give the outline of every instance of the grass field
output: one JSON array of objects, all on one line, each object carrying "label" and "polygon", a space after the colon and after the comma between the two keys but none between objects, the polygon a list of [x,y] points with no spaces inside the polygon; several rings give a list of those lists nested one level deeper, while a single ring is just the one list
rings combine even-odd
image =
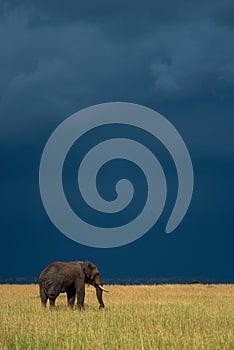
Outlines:
[{"label": "grass field", "polygon": [[43,310],[41,308],[37,285],[0,285],[0,350],[11,349],[57,349],[95,350],[102,349],[154,349],[187,350],[197,349],[234,350],[234,285],[169,285],[147,286],[107,286],[111,293],[104,293],[105,309],[99,311],[94,288],[90,286],[86,288],[85,310],[80,312],[76,309],[72,311],[66,308],[66,294],[61,294],[57,300],[55,311]]}]

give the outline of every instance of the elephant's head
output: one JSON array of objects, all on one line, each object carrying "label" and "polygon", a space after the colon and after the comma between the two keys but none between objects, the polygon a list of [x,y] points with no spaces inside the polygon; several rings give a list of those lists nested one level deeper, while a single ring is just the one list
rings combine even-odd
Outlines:
[{"label": "elephant's head", "polygon": [[103,287],[103,282],[98,269],[94,264],[88,261],[86,261],[82,263],[82,268],[85,275],[85,283],[87,283],[92,285],[97,288],[95,289],[100,289],[107,292],[108,291],[104,288]]}]

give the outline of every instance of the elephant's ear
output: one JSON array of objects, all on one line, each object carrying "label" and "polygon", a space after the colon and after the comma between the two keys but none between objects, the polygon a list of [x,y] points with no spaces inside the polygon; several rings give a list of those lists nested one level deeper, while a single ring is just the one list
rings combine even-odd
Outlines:
[{"label": "elephant's ear", "polygon": [[93,264],[91,262],[87,261],[86,261],[84,262],[83,263],[83,271],[88,278],[90,278],[92,274]]}]

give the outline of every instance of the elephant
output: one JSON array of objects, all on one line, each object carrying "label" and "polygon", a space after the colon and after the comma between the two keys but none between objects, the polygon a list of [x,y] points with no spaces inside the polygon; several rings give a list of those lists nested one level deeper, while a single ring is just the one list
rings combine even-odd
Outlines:
[{"label": "elephant", "polygon": [[41,273],[39,277],[39,287],[41,302],[43,307],[46,307],[47,300],[49,299],[51,309],[53,309],[55,305],[55,301],[59,294],[65,292],[67,293],[67,297],[68,307],[73,308],[74,306],[75,298],[77,295],[77,303],[78,309],[84,308],[85,288],[85,283],[92,285],[96,288],[96,294],[99,304],[99,308],[104,308],[102,296],[103,291],[109,292],[103,287],[103,283],[98,268],[94,264],[89,261],[73,261],[71,262],[53,262],[46,267]]}]

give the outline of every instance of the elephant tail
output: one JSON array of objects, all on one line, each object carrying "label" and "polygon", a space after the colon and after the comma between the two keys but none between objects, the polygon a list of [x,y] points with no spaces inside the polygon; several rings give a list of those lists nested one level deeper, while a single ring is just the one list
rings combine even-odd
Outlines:
[{"label": "elephant tail", "polygon": [[46,286],[46,282],[45,284],[46,280],[46,279],[41,277],[40,275],[39,282],[40,290],[43,291],[47,296],[48,294],[48,292]]}]

